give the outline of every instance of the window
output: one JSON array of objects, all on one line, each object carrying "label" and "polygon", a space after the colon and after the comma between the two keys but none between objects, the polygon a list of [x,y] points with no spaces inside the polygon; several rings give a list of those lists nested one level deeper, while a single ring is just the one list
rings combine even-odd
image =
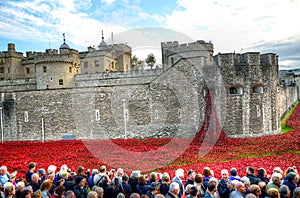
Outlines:
[{"label": "window", "polygon": [[72,67],[69,67],[69,73],[72,73]]},{"label": "window", "polygon": [[158,110],[155,110],[154,114],[155,116],[154,115],[155,119],[158,119]]},{"label": "window", "polygon": [[24,114],[24,122],[29,122],[28,115],[28,111],[25,111]]},{"label": "window", "polygon": [[242,95],[243,93],[243,88],[241,87],[230,87],[229,90],[229,95]]},{"label": "window", "polygon": [[4,73],[4,67],[0,67],[0,73]]},{"label": "window", "polygon": [[47,73],[47,67],[45,65],[43,68],[43,73]]},{"label": "window", "polygon": [[97,109],[95,111],[95,120],[98,121],[100,120],[100,111],[101,110]]},{"label": "window", "polygon": [[30,68],[26,67],[26,74],[29,74],[30,72]]},{"label": "window", "polygon": [[253,93],[260,94],[262,94],[264,92],[263,87],[264,86],[258,85],[257,85],[253,87]]},{"label": "window", "polygon": [[10,72],[10,68],[8,66],[7,71],[9,74]]},{"label": "window", "polygon": [[63,85],[63,79],[59,79],[59,85]]},{"label": "window", "polygon": [[171,57],[171,65],[175,64],[174,63],[174,57]]},{"label": "window", "polygon": [[94,66],[97,67],[99,67],[99,63],[98,60],[95,60],[94,62]]}]

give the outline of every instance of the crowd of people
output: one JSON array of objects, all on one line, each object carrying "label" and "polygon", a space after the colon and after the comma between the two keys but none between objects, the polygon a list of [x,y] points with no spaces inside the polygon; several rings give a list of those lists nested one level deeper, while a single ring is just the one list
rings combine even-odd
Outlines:
[{"label": "crowd of people", "polygon": [[139,171],[132,171],[129,177],[122,168],[108,170],[104,164],[98,169],[86,170],[81,165],[76,172],[71,172],[67,165],[62,165],[59,170],[53,164],[48,167],[47,171],[43,168],[36,170],[36,163],[32,162],[28,165],[28,171],[26,174],[26,178],[16,179],[16,172],[9,174],[6,166],[0,166],[0,187],[1,191],[0,198],[165,198],[244,198],[242,197],[251,198],[300,198],[300,190],[299,175],[295,167],[290,167],[284,171],[277,166],[269,177],[263,167],[255,171],[253,167],[248,167],[243,177],[240,177],[236,168],[231,168],[230,170],[222,169],[220,178],[214,178],[214,172],[208,167],[204,167],[202,174],[189,169],[187,173],[182,169],[177,169],[173,178],[166,172],[162,173],[152,172],[149,176],[143,174]]}]

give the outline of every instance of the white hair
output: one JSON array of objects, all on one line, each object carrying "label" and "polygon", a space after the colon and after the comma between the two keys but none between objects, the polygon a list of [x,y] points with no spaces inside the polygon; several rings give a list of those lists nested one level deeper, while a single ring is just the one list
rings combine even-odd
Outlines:
[{"label": "white hair", "polygon": [[55,173],[55,172],[57,168],[57,167],[53,165],[49,165],[48,169],[47,169],[49,174],[50,172],[54,173]]},{"label": "white hair", "polygon": [[175,171],[175,175],[179,177],[184,176],[184,170],[182,169],[178,169]]},{"label": "white hair", "polygon": [[13,183],[9,182],[6,182],[3,187],[5,189],[10,186],[14,186]]},{"label": "white hair", "polygon": [[176,189],[179,189],[179,184],[175,182],[172,182],[169,187],[169,191],[172,192]]},{"label": "white hair", "polygon": [[250,179],[247,177],[245,176],[241,178],[241,182],[246,185],[250,184]]},{"label": "white hair", "polygon": [[229,173],[227,169],[223,169],[222,171],[221,169],[221,174],[225,173],[224,172],[228,174]]},{"label": "white hair", "polygon": [[19,181],[16,185],[16,189],[18,189],[22,187],[25,187],[25,183],[23,181]]}]

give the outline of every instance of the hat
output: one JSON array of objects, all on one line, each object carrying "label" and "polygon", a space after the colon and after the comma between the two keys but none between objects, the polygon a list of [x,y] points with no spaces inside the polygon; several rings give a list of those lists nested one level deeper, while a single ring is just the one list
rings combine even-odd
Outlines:
[{"label": "hat", "polygon": [[193,170],[189,170],[187,175],[189,176],[190,175],[195,172]]},{"label": "hat", "polygon": [[98,170],[97,169],[93,169],[92,171],[92,175],[94,175],[98,173]]},{"label": "hat", "polygon": [[45,169],[41,168],[38,170],[38,174],[45,175],[46,173]]},{"label": "hat", "polygon": [[75,179],[77,185],[85,178],[81,176],[76,177],[76,181]]}]

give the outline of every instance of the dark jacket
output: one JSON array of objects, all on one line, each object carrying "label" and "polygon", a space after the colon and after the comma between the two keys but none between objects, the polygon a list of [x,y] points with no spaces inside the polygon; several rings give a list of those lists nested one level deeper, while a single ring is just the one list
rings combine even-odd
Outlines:
[{"label": "dark jacket", "polygon": [[136,191],[139,195],[146,194],[146,193],[149,189],[149,186],[145,184],[142,185],[138,184],[136,186]]},{"label": "dark jacket", "polygon": [[132,193],[132,189],[130,185],[125,182],[122,182],[121,186],[120,184],[119,192],[123,193],[125,196],[125,197],[129,198]]},{"label": "dark jacket", "polygon": [[173,182],[175,182],[179,184],[180,191],[178,195],[178,197],[181,197],[183,195],[184,191],[183,184],[182,185],[182,180],[178,177],[177,176],[173,178],[172,181]]},{"label": "dark jacket", "polygon": [[73,191],[76,185],[75,181],[71,180],[66,180],[64,184],[64,186],[66,189],[66,191],[71,190]]},{"label": "dark jacket", "polygon": [[169,190],[169,185],[165,183],[162,183],[160,187],[160,193],[164,195],[165,197],[168,192]]},{"label": "dark jacket", "polygon": [[113,194],[113,190],[111,186],[105,183],[101,183],[100,182],[99,187],[102,187],[104,191],[104,194],[103,198],[112,198],[114,193]]},{"label": "dark jacket", "polygon": [[38,183],[34,183],[30,182],[29,185],[32,187],[33,191],[34,192],[40,189],[40,184],[41,186],[40,180]]},{"label": "dark jacket", "polygon": [[290,194],[293,195],[293,193],[294,189],[298,186],[296,184],[287,180],[283,182],[283,185],[289,186],[288,187],[290,191]]},{"label": "dark jacket", "polygon": [[76,198],[87,198],[88,190],[86,186],[85,185],[82,189],[80,186],[76,185],[74,189],[74,191]]},{"label": "dark jacket", "polygon": [[229,198],[229,194],[233,191],[226,186],[228,186],[228,182],[227,182],[223,179],[222,178],[219,182],[218,187],[218,189],[217,189],[220,196],[220,197],[225,198]]},{"label": "dark jacket", "polygon": [[26,174],[26,180],[29,184],[31,181],[31,177],[33,173],[33,172],[28,171]]},{"label": "dark jacket", "polygon": [[177,196],[176,196],[170,192],[168,192],[166,196],[166,198],[179,198],[178,194]]},{"label": "dark jacket", "polygon": [[258,186],[258,183],[262,180],[258,178],[254,175],[252,174],[247,174],[248,179],[249,177],[250,183],[251,184],[257,184]]},{"label": "dark jacket", "polygon": [[138,179],[135,177],[130,177],[128,183],[131,187],[132,189],[132,193],[136,193],[136,187]]},{"label": "dark jacket", "polygon": [[193,181],[189,179],[188,179],[185,184],[184,187],[185,187],[189,184],[194,185],[194,181]]}]

